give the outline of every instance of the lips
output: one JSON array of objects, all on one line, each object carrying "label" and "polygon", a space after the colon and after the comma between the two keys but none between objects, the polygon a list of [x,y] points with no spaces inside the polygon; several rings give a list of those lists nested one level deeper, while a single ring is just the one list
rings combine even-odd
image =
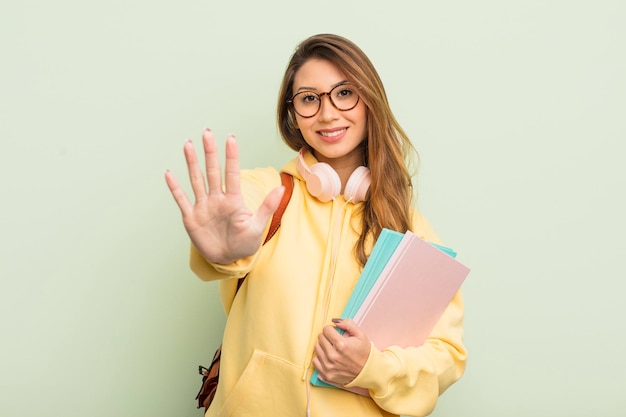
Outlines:
[{"label": "lips", "polygon": [[331,142],[336,141],[340,139],[344,136],[348,129],[346,128],[339,128],[335,129],[329,129],[321,130],[317,131],[318,135],[321,136],[322,140],[329,141]]}]

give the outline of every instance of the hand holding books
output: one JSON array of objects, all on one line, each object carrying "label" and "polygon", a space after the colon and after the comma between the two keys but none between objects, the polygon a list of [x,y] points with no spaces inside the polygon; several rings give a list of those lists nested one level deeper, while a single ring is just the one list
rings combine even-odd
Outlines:
[{"label": "hand holding books", "polygon": [[[342,318],[352,318],[379,350],[394,345],[405,347],[422,345],[469,273],[469,268],[454,259],[456,253],[449,248],[428,243],[409,231],[403,234],[384,228],[379,237],[345,308]],[[313,385],[328,387],[332,386],[320,380],[316,370],[310,380]]]}]

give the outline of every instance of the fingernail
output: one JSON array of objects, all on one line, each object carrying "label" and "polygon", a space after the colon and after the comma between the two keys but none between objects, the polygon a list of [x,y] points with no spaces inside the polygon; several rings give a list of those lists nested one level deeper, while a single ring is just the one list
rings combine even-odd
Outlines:
[{"label": "fingernail", "polygon": [[337,324],[342,322],[342,319],[340,318],[334,318],[333,317],[332,322]]},{"label": "fingernail", "polygon": [[207,127],[206,128],[205,126],[204,131],[209,132],[211,132],[211,129]]}]

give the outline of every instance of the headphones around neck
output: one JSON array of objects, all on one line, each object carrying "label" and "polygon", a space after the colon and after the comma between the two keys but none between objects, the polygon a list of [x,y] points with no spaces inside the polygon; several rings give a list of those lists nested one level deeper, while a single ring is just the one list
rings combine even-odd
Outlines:
[{"label": "headphones around neck", "polygon": [[[322,162],[315,163],[309,167],[305,162],[303,154],[304,150],[299,151],[297,161],[297,168],[299,172],[304,178],[306,182],[307,189],[311,195],[323,202],[327,202],[339,195],[341,188],[341,181],[339,176],[329,164]],[[346,184],[343,195],[346,200],[355,204],[359,202],[364,201],[371,182],[371,177],[369,168],[359,165],[351,175]]]}]

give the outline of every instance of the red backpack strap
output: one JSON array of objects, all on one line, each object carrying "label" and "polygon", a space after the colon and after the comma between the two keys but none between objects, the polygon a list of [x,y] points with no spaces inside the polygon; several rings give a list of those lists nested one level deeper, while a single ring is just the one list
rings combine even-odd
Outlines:
[{"label": "red backpack strap", "polygon": [[273,236],[276,232],[280,226],[281,222],[282,216],[290,200],[292,193],[294,185],[293,181],[293,177],[287,173],[281,172],[280,175],[282,184],[285,188],[280,204],[273,216],[264,244],[268,242]]},{"label": "red backpack strap", "polygon": [[[286,187],[280,203],[272,218],[268,232],[268,233],[263,244],[267,243],[274,235],[281,225],[281,220],[285,210],[290,200],[293,190],[294,184],[292,175],[282,172],[280,173],[282,185]],[[237,291],[239,290],[247,275],[238,280]]]}]

